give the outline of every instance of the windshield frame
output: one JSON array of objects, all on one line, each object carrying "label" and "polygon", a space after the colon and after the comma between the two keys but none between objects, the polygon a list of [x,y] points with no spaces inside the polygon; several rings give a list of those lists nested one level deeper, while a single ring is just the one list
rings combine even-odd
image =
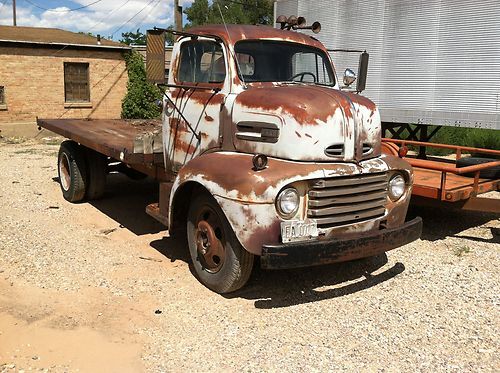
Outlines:
[{"label": "windshield frame", "polygon": [[[336,73],[330,55],[324,50],[320,48],[306,44],[298,43],[285,40],[269,39],[244,39],[236,42],[233,47],[234,53],[233,58],[236,66],[238,78],[246,84],[273,83],[311,84],[324,86],[327,87],[335,87],[337,83]],[[268,43],[276,43],[296,46],[306,51],[308,50],[320,56],[323,60],[325,64],[327,73],[330,79],[331,83],[312,82],[308,81],[284,80],[270,80],[248,81],[242,73],[237,58],[238,53],[249,54],[243,51],[239,52],[237,50],[239,44],[253,43],[251,42]]]}]

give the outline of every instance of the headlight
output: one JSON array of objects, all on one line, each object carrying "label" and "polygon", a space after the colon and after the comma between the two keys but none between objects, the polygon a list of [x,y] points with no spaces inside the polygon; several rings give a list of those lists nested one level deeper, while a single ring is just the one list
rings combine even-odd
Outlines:
[{"label": "headlight", "polygon": [[285,217],[292,217],[297,212],[299,205],[300,198],[298,193],[295,188],[287,188],[280,193],[277,198],[277,206],[279,213]]},{"label": "headlight", "polygon": [[388,188],[389,196],[391,200],[396,201],[402,197],[405,191],[405,188],[406,184],[404,179],[402,175],[398,174],[391,178],[388,184]]}]

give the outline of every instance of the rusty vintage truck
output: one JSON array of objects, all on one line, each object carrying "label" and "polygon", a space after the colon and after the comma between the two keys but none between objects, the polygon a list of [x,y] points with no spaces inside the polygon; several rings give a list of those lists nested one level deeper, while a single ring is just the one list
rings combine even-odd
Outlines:
[{"label": "rusty vintage truck", "polygon": [[[286,27],[281,30],[266,26],[208,25],[177,33],[168,80],[164,75],[164,30],[152,30],[148,35],[147,76],[165,90],[161,131],[146,131],[123,120],[75,119],[39,119],[38,125],[71,139],[62,143],[58,158],[60,185],[65,199],[74,202],[100,197],[103,193],[107,171],[111,168],[151,176],[159,182],[159,202],[146,207],[147,213],[166,225],[171,233],[186,234],[194,271],[201,283],[216,292],[225,293],[237,290],[247,282],[257,256],[264,269],[284,269],[347,261],[376,255],[416,240],[421,234],[422,222],[419,217],[405,221],[413,182],[412,167],[401,158],[381,152],[381,126],[379,113],[374,103],[339,84],[332,61],[324,46],[313,37]],[[356,78],[351,71],[343,77],[346,85]]]}]

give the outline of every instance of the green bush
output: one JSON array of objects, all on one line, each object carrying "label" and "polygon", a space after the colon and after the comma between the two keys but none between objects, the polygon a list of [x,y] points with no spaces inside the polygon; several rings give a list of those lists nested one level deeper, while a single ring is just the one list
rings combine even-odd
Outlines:
[{"label": "green bush", "polygon": [[[442,127],[431,141],[431,142],[472,147],[498,150],[500,147],[500,135],[499,131],[493,130],[472,128],[450,127]],[[435,155],[441,155],[453,153],[455,152],[444,149],[436,149],[428,148],[428,154]]]},{"label": "green bush", "polygon": [[131,119],[149,119],[158,118],[162,112],[155,103],[155,100],[162,98],[162,93],[159,88],[146,81],[146,73],[144,63],[141,54],[136,51],[126,52],[125,58],[128,74],[127,93],[122,102],[122,118]]}]

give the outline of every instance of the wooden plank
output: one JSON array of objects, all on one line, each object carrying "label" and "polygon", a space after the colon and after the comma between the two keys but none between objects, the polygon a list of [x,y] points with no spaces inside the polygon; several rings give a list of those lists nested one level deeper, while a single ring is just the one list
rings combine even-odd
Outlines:
[{"label": "wooden plank", "polygon": [[[144,159],[144,152],[139,153],[134,150],[135,139],[146,132],[150,132],[159,125],[133,125],[130,121],[122,120],[117,120],[97,119],[93,120],[83,119],[38,119],[38,125],[51,131],[73,140],[110,157],[121,160],[128,163],[143,163]],[[161,152],[153,155],[152,159],[162,161],[163,157]]]}]

